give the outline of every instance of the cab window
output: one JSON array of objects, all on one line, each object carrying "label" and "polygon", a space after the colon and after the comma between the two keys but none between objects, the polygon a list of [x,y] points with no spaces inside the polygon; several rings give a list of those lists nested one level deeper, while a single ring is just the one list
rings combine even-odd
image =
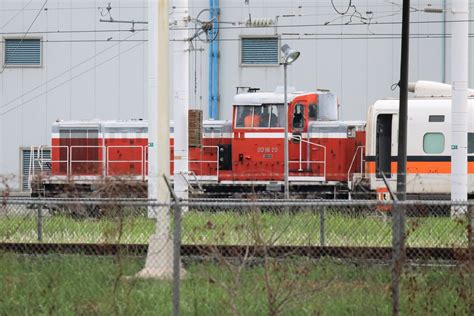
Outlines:
[{"label": "cab window", "polygon": [[238,106],[237,108],[236,121],[235,126],[239,128],[276,128],[283,127],[284,110],[283,105],[273,104],[266,104],[268,105],[256,106]]},{"label": "cab window", "polygon": [[250,106],[240,106],[237,108],[236,123],[236,127],[245,128],[252,128],[254,124],[254,108],[256,107]]},{"label": "cab window", "polygon": [[317,108],[316,104],[309,104],[308,111],[308,117],[309,121],[316,121],[317,119]]},{"label": "cab window", "polygon": [[301,104],[296,104],[296,106],[294,108],[293,115],[293,119],[292,124],[293,128],[300,129],[304,128],[304,106]]}]

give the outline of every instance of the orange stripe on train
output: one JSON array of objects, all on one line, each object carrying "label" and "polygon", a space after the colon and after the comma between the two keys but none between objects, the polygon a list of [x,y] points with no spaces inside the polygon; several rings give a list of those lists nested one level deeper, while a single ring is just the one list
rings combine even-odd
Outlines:
[{"label": "orange stripe on train", "polygon": [[[425,174],[429,173],[440,174],[451,174],[451,162],[428,161],[418,162],[413,162],[407,161],[407,174]],[[376,163],[372,161],[368,162],[365,162],[366,172],[369,174],[376,174]],[[474,174],[474,162],[468,162],[468,174]],[[397,173],[397,162],[391,162],[391,174]]]}]

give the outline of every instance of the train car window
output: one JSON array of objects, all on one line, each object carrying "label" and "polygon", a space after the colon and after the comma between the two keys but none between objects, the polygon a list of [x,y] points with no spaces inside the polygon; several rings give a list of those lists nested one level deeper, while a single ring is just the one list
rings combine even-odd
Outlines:
[{"label": "train car window", "polygon": [[445,116],[443,115],[430,115],[429,118],[429,122],[444,122],[445,120]]},{"label": "train car window", "polygon": [[293,124],[292,122],[293,128],[297,128],[300,129],[304,127],[304,106],[301,104],[296,104],[293,114]]},{"label": "train car window", "polygon": [[470,154],[474,153],[474,133],[468,133],[468,153]]},{"label": "train car window", "polygon": [[315,104],[309,104],[309,109],[308,107],[309,112],[308,115],[309,121],[316,121],[317,119],[317,105]]},{"label": "train car window", "polygon": [[423,138],[423,149],[426,154],[440,154],[444,151],[445,145],[445,138],[443,134],[441,133],[426,133]]}]

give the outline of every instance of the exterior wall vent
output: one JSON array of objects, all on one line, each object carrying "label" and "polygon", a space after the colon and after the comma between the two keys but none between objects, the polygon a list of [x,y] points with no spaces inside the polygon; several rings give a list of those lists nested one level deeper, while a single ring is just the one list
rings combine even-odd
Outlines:
[{"label": "exterior wall vent", "polygon": [[241,37],[241,66],[278,66],[280,57],[279,42],[279,36],[263,36],[259,37]]},{"label": "exterior wall vent", "polygon": [[10,39],[6,38],[4,41],[4,65],[7,66],[20,67],[37,66],[35,67],[41,66],[41,39]]}]

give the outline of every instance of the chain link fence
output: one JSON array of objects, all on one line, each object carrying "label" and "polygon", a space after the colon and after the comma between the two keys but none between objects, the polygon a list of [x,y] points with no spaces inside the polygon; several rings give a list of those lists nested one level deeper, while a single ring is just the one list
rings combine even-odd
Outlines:
[{"label": "chain link fence", "polygon": [[[5,198],[0,208],[0,293],[0,314],[30,313],[122,314],[170,314],[173,309],[171,294],[174,287],[174,309],[186,314],[328,314],[390,313],[394,304],[407,313],[427,313],[474,314],[472,219],[472,205],[435,201],[401,202],[302,200],[191,200],[180,203],[160,204],[138,199],[38,199]],[[142,281],[139,272],[146,268],[169,267],[167,277],[173,281]],[[395,212],[405,213],[403,236],[397,235],[393,221]],[[401,269],[394,269],[394,246],[400,248]],[[396,303],[391,301],[396,286],[401,297]],[[175,275],[171,274],[174,259]],[[150,241],[159,243],[153,247]]]}]

